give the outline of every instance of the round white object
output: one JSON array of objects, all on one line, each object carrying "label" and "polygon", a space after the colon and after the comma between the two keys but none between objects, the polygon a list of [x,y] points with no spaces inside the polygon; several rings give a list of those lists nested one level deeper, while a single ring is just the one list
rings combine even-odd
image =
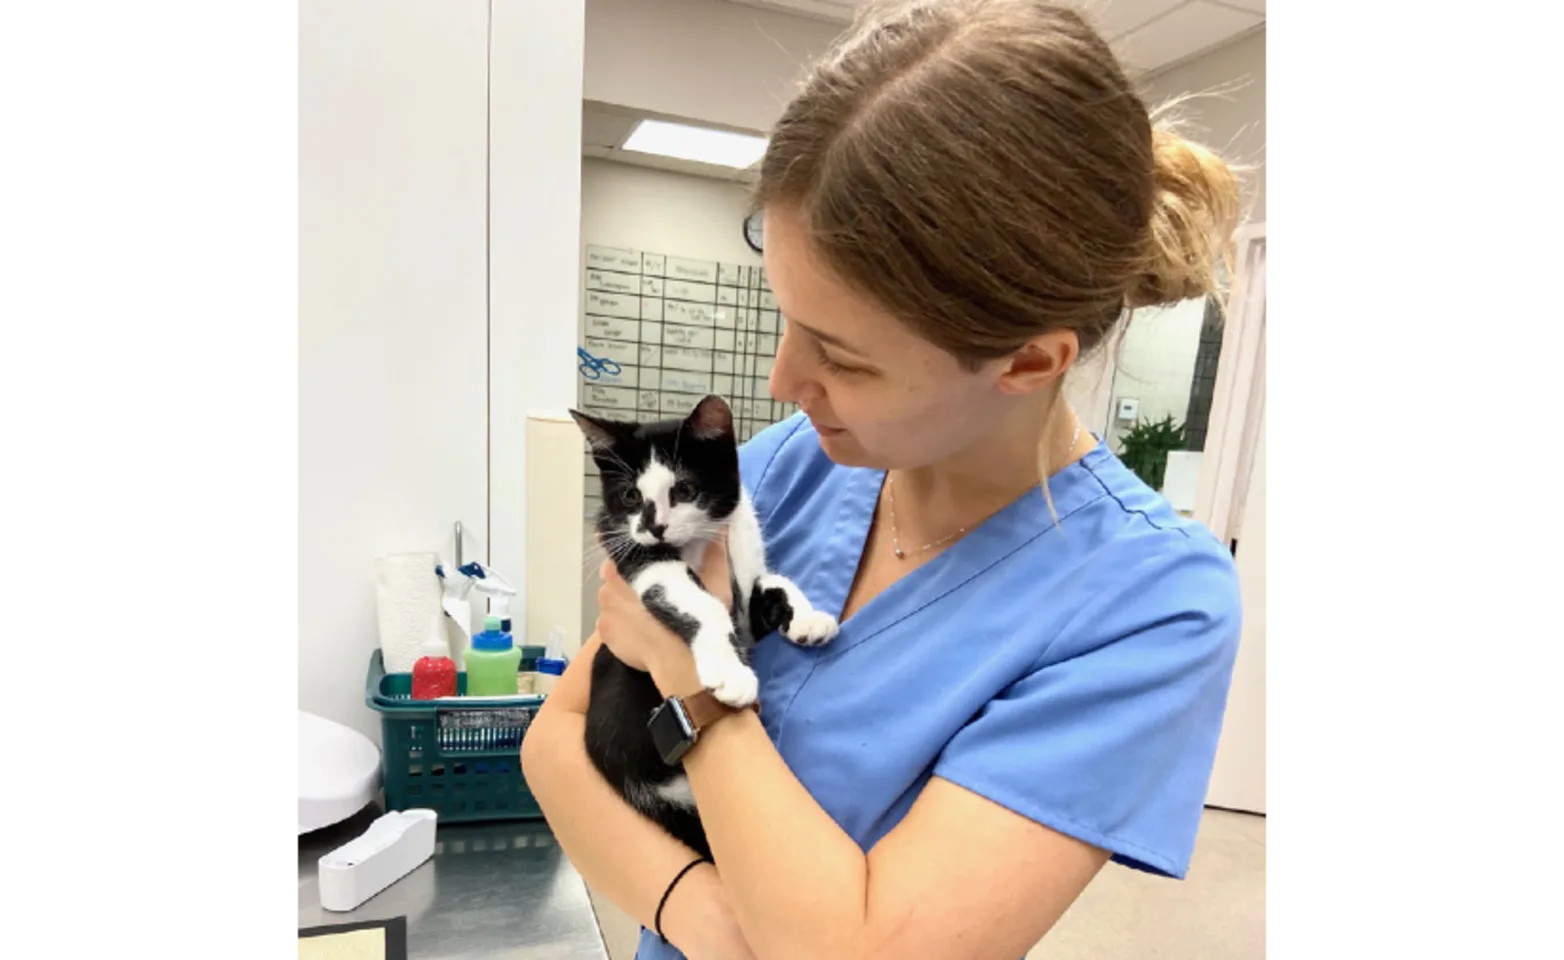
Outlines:
[{"label": "round white object", "polygon": [[360,811],[372,801],[380,784],[380,751],[367,737],[349,727],[300,710],[298,716],[299,803],[298,831],[300,835],[341,821]]}]

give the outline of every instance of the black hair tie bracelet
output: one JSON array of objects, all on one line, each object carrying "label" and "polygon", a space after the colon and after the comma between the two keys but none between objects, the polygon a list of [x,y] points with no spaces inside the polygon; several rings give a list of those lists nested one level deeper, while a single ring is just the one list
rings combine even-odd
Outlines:
[{"label": "black hair tie bracelet", "polygon": [[701,856],[687,865],[675,876],[666,889],[658,905],[654,920],[655,932],[664,944],[669,943],[661,928],[661,920],[662,914],[670,895],[678,884],[689,872],[702,863],[714,863],[709,857]]}]

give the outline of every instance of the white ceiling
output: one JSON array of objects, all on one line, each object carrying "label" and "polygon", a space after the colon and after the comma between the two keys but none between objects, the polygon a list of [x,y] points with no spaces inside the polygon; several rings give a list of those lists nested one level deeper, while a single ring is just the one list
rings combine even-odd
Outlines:
[{"label": "white ceiling", "polygon": [[[1067,0],[1086,10],[1129,68],[1137,77],[1176,66],[1255,30],[1264,23],[1265,0]],[[620,149],[640,119],[656,115],[602,102],[583,101],[582,154],[586,157],[609,159],[638,165],[740,182],[751,179],[753,172],[629,152]],[[845,23],[859,0],[725,0],[731,3]],[[679,121],[692,119],[667,116],[658,118]]]},{"label": "white ceiling", "polygon": [[[1141,74],[1170,68],[1256,29],[1264,23],[1265,0],[1063,0],[1070,5],[1079,7],[1092,19],[1133,73]],[[846,23],[863,0],[726,0],[731,3],[767,9],[829,21]]]}]

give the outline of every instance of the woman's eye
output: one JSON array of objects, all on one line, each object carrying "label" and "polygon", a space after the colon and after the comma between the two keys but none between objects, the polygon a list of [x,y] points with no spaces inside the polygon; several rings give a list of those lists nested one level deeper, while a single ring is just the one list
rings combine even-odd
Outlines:
[{"label": "woman's eye", "polygon": [[673,496],[676,500],[686,502],[693,501],[696,496],[696,491],[693,483],[682,480],[676,483],[672,490]]},{"label": "woman's eye", "polygon": [[816,350],[817,358],[823,367],[830,372],[837,374],[850,374],[860,372],[859,368],[850,367],[837,362],[830,357],[820,345],[816,343]]}]

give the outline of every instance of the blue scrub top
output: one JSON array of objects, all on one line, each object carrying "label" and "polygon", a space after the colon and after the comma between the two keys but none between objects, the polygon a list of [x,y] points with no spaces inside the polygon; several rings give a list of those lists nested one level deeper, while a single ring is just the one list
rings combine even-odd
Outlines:
[{"label": "blue scrub top", "polygon": [[[931,776],[940,776],[1041,824],[1111,852],[1117,863],[1182,879],[1189,863],[1209,781],[1240,633],[1239,589],[1232,555],[1202,525],[1184,519],[1101,444],[1049,480],[1057,527],[1039,488],[1032,490],[861,607],[826,647],[798,648],[775,636],[762,640],[754,654],[765,728],[792,771],[821,806],[866,852],[898,824]],[[797,415],[764,431],[740,450],[741,472],[765,531],[770,568],[793,579],[816,606],[840,615],[854,579],[885,472],[837,466],[826,457],[807,418]],[[681,954],[644,932],[637,958],[665,960]]]}]

